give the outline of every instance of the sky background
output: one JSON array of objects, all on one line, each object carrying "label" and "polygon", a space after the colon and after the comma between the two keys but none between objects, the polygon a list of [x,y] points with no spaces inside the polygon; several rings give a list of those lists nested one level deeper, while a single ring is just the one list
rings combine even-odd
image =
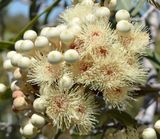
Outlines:
[{"label": "sky background", "polygon": [[[14,1],[10,3],[8,9],[10,11],[8,11],[11,16],[14,16],[20,14],[27,16],[28,16],[29,10],[29,4],[25,3],[26,2],[22,2],[19,0],[12,0]],[[58,7],[54,9],[50,16],[49,20],[51,20],[57,17],[59,14],[60,13],[64,10],[62,7]],[[53,1],[54,0],[45,0],[46,2],[42,9],[41,8],[41,12],[45,7],[50,5]],[[70,5],[71,4],[70,0],[67,0],[67,3]],[[61,1],[64,2],[64,1],[65,0]]]}]

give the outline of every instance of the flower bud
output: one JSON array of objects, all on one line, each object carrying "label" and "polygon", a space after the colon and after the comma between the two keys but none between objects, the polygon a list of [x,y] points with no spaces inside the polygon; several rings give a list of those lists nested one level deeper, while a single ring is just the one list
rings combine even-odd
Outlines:
[{"label": "flower bud", "polygon": [[64,60],[69,63],[73,63],[79,60],[79,54],[76,50],[72,49],[67,50],[64,54]]},{"label": "flower bud", "polygon": [[80,18],[76,17],[75,17],[69,22],[69,26],[80,25],[81,21]]},{"label": "flower bud", "polygon": [[74,34],[79,34],[77,33],[81,32],[82,29],[81,28],[79,25],[74,25],[70,27],[69,30]]},{"label": "flower bud", "polygon": [[159,120],[155,123],[154,127],[159,134],[160,134],[160,120]]},{"label": "flower bud", "polygon": [[72,44],[75,38],[75,36],[73,32],[70,32],[72,31],[67,29],[63,31],[62,31],[60,35],[60,38],[62,42],[66,45],[68,45]]},{"label": "flower bud", "polygon": [[49,40],[53,41],[58,39],[60,34],[60,32],[56,27],[52,27],[46,32],[46,36]]},{"label": "flower bud", "polygon": [[18,90],[16,92],[15,90],[12,94],[12,98],[25,97],[24,93],[22,91]]},{"label": "flower bud", "polygon": [[59,84],[60,88],[64,89],[68,89],[71,88],[72,84],[73,86],[73,82],[72,78],[68,77],[70,76],[64,75],[60,80]]},{"label": "flower bud", "polygon": [[21,48],[22,52],[26,52],[31,51],[34,47],[34,45],[32,41],[30,40],[24,40],[21,44]]},{"label": "flower bud", "polygon": [[37,35],[37,33],[36,32],[32,30],[29,30],[25,32],[23,36],[24,39],[26,40],[30,40],[34,41],[36,39]]},{"label": "flower bud", "polygon": [[31,60],[27,57],[23,57],[19,60],[18,65],[20,68],[25,69],[29,67],[31,63]]},{"label": "flower bud", "polygon": [[12,91],[20,90],[20,88],[17,84],[17,80],[16,80],[12,82],[10,87]]},{"label": "flower bud", "polygon": [[64,30],[67,29],[67,25],[63,24],[61,24],[56,27],[57,29],[60,33]]},{"label": "flower bud", "polygon": [[20,79],[22,76],[21,72],[20,74],[20,69],[18,68],[16,68],[13,74],[14,79]]},{"label": "flower bud", "polygon": [[152,128],[148,128],[144,129],[144,130],[142,134],[143,139],[157,139],[156,133],[154,129]]},{"label": "flower bud", "polygon": [[129,21],[130,19],[130,15],[128,11],[123,9],[121,10],[119,10],[116,14],[115,16],[116,18],[117,23],[118,21],[125,20]]},{"label": "flower bud", "polygon": [[117,4],[117,0],[110,0],[109,5],[109,9],[114,10],[115,9]]},{"label": "flower bud", "polygon": [[24,97],[18,97],[16,98],[15,98],[13,102],[13,106],[18,110],[23,110],[27,107],[27,103]]},{"label": "flower bud", "polygon": [[33,102],[33,107],[35,111],[40,112],[44,112],[46,108],[45,105],[45,100],[42,98],[38,98],[34,100],[36,101]]},{"label": "flower bud", "polygon": [[130,31],[131,29],[131,23],[129,23],[129,22],[125,20],[122,20],[118,22],[116,26],[116,28],[119,32],[126,33]]},{"label": "flower bud", "polygon": [[48,55],[48,62],[52,64],[56,64],[61,62],[63,58],[63,56],[61,52],[57,51],[51,51]]},{"label": "flower bud", "polygon": [[17,52],[21,52],[22,51],[21,48],[21,44],[22,44],[24,40],[18,40],[15,44],[15,49]]},{"label": "flower bud", "polygon": [[42,48],[49,46],[49,42],[47,38],[43,36],[38,36],[35,41],[35,47],[39,49]]},{"label": "flower bud", "polygon": [[93,6],[94,4],[95,3],[91,0],[82,0],[81,4],[87,6]]},{"label": "flower bud", "polygon": [[3,68],[6,70],[12,70],[14,68],[12,64],[11,65],[11,60],[9,59],[7,60],[5,60],[3,64]]},{"label": "flower bud", "polygon": [[12,57],[11,60],[11,64],[14,66],[18,66],[18,63],[22,57],[22,55],[18,53],[19,54],[14,54],[16,55]]},{"label": "flower bud", "polygon": [[42,118],[42,116],[37,114],[33,114],[31,117],[31,122],[35,127],[39,127],[39,128],[45,125],[45,120],[43,116]]},{"label": "flower bud", "polygon": [[24,126],[23,131],[23,135],[27,137],[31,137],[35,135],[36,133],[37,132],[35,127],[30,123],[28,123],[28,124]]},{"label": "flower bud", "polygon": [[106,7],[99,7],[101,8],[97,8],[95,12],[95,15],[98,17],[108,17],[109,19],[110,15],[110,10]]},{"label": "flower bud", "polygon": [[0,83],[0,93],[4,93],[7,89],[7,88],[4,84]]},{"label": "flower bud", "polygon": [[96,16],[92,14],[88,14],[85,18],[86,21],[90,23],[94,23],[96,19]]},{"label": "flower bud", "polygon": [[46,36],[48,31],[50,30],[50,27],[45,27],[41,30],[40,35],[42,36]]},{"label": "flower bud", "polygon": [[16,51],[9,51],[7,54],[7,58],[10,59],[16,54]]}]

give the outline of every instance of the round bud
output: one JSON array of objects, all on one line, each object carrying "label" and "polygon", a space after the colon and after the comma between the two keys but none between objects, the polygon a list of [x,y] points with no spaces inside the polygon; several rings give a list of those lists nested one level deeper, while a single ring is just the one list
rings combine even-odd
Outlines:
[{"label": "round bud", "polygon": [[152,128],[148,128],[144,129],[144,130],[142,134],[143,139],[157,139],[156,133],[154,129]]},{"label": "round bud", "polygon": [[116,18],[117,23],[118,21],[125,20],[129,21],[130,19],[130,15],[128,11],[123,9],[121,10],[119,10],[116,14],[115,16]]},{"label": "round bud", "polygon": [[81,32],[82,29],[81,28],[79,25],[74,25],[70,27],[69,30],[74,34],[79,34],[77,33]]},{"label": "round bud", "polygon": [[58,37],[59,39],[60,31],[55,27],[51,27],[46,33],[47,38],[51,40],[56,40]]},{"label": "round bud", "polygon": [[7,89],[7,88],[4,84],[0,83],[0,93],[4,93]]},{"label": "round bud", "polygon": [[56,64],[61,62],[63,58],[63,56],[61,52],[57,51],[51,51],[48,55],[48,62],[52,64]]},{"label": "round bud", "polygon": [[16,54],[16,51],[9,51],[7,54],[7,58],[10,59]]},{"label": "round bud", "polygon": [[6,70],[12,70],[13,69],[13,65],[11,64],[11,60],[9,59],[7,60],[5,60],[3,64],[3,68]]},{"label": "round bud", "polygon": [[36,32],[32,30],[29,30],[25,32],[23,36],[24,39],[26,40],[30,40],[34,41],[36,39],[37,35],[37,33]]},{"label": "round bud", "polygon": [[56,27],[59,32],[61,33],[62,31],[67,29],[67,25],[63,24],[61,24]]},{"label": "round bud", "polygon": [[73,86],[73,82],[72,78],[68,77],[70,76],[65,75],[60,79],[59,84],[60,88],[64,89],[68,89],[71,88],[72,84]]},{"label": "round bud", "polygon": [[159,120],[155,123],[154,127],[159,134],[160,134],[160,120]]},{"label": "round bud", "polygon": [[84,0],[80,3],[83,5],[88,6],[93,6],[94,4],[95,3],[91,0]]},{"label": "round bud", "polygon": [[41,30],[40,35],[42,36],[46,36],[48,31],[50,30],[50,27],[45,27]]},{"label": "round bud", "polygon": [[31,137],[35,135],[36,133],[36,128],[30,123],[28,123],[28,124],[24,126],[23,131],[23,135],[27,137]]},{"label": "round bud", "polygon": [[110,0],[109,5],[109,9],[114,10],[115,9],[117,4],[117,0]]},{"label": "round bud", "polygon": [[44,112],[46,108],[45,105],[45,100],[42,98],[38,98],[34,100],[36,101],[33,102],[33,107],[35,111],[40,112]]},{"label": "round bud", "polygon": [[20,69],[18,68],[16,68],[13,74],[14,79],[20,79],[22,76],[21,72],[20,74]]},{"label": "round bud", "polygon": [[62,31],[60,35],[60,38],[63,43],[67,45],[69,45],[74,41],[75,37],[74,33],[72,32],[70,31],[72,30],[65,29],[67,30]]},{"label": "round bud", "polygon": [[106,7],[99,7],[101,8],[97,8],[95,12],[95,15],[98,17],[110,17],[110,10]]},{"label": "round bud", "polygon": [[45,125],[45,120],[43,116],[42,118],[42,116],[37,114],[33,114],[31,117],[31,122],[34,126],[39,127],[41,127]]},{"label": "round bud", "polygon": [[18,63],[22,57],[22,55],[20,54],[14,54],[16,55],[11,58],[11,63],[13,66],[17,66],[18,64]]},{"label": "round bud", "polygon": [[64,60],[69,63],[73,63],[79,60],[79,54],[76,50],[72,49],[67,50],[64,54]]},{"label": "round bud", "polygon": [[18,40],[15,44],[15,49],[17,52],[21,52],[21,45],[24,40]]},{"label": "round bud", "polygon": [[19,67],[25,69],[29,67],[31,63],[31,60],[27,57],[23,57],[19,60],[18,65]]},{"label": "round bud", "polygon": [[90,23],[94,23],[96,19],[96,16],[92,14],[88,14],[85,18],[86,21]]},{"label": "round bud", "polygon": [[21,49],[23,52],[27,52],[33,49],[34,47],[34,45],[32,41],[30,40],[24,40],[21,44]]},{"label": "round bud", "polygon": [[49,46],[49,42],[47,38],[43,36],[38,36],[35,41],[35,47],[38,48],[43,48]]},{"label": "round bud", "polygon": [[12,82],[10,87],[12,91],[21,90],[19,89],[21,88],[16,85],[17,84],[17,80],[16,80]]},{"label": "round bud", "polygon": [[75,17],[69,22],[69,26],[78,25],[80,25],[81,22],[80,19],[81,18]]},{"label": "round bud", "polygon": [[15,98],[13,102],[13,106],[18,110],[24,110],[26,108],[27,104],[27,103],[24,97],[19,97]]},{"label": "round bud", "polygon": [[125,20],[122,20],[118,22],[116,26],[116,28],[119,32],[126,33],[130,31],[131,29],[131,23],[129,23],[129,22]]},{"label": "round bud", "polygon": [[16,92],[15,90],[12,94],[12,98],[25,97],[25,96],[22,91],[18,90]]}]

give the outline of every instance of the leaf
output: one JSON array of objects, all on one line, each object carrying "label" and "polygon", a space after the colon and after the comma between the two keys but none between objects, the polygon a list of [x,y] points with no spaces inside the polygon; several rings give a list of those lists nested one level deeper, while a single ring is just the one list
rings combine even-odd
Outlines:
[{"label": "leaf", "polygon": [[12,0],[1,0],[0,3],[0,10],[1,10],[7,6]]},{"label": "leaf", "polygon": [[15,42],[20,39],[26,30],[30,29],[39,18],[43,15],[49,11],[51,11],[49,10],[56,6],[58,5],[56,4],[58,4],[60,0],[56,0],[52,5],[47,8],[41,13],[33,18],[20,32],[13,40]]},{"label": "leaf", "polygon": [[14,48],[10,46],[14,46],[14,42],[8,41],[0,41],[0,47],[1,51],[3,49],[11,49]]}]

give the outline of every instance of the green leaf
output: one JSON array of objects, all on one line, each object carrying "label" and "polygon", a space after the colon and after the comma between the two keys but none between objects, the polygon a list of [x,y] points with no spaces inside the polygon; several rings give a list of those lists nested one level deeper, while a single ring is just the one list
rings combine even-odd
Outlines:
[{"label": "green leaf", "polygon": [[1,10],[7,6],[12,0],[1,0],[0,3],[0,10]]},{"label": "green leaf", "polygon": [[41,13],[33,18],[20,32],[13,40],[15,42],[21,38],[26,30],[30,29],[39,18],[46,13],[50,11],[50,9],[53,9],[51,8],[56,7],[60,0],[56,0],[52,5],[47,8]]},{"label": "green leaf", "polygon": [[7,41],[0,41],[0,47],[1,51],[3,49],[13,49],[14,43],[15,42]]}]

